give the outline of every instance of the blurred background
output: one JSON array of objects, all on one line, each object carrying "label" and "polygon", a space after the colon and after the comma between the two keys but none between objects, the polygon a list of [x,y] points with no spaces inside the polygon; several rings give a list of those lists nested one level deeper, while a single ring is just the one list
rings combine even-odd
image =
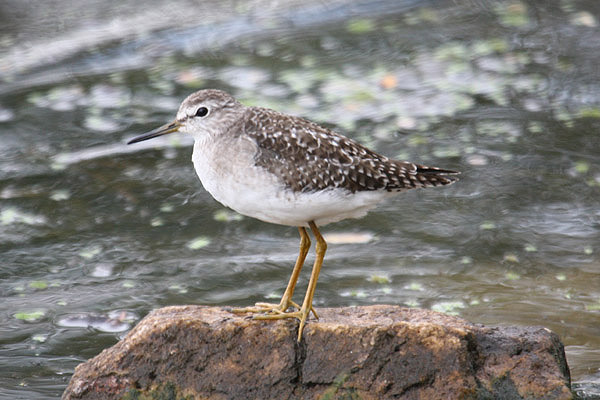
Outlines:
[{"label": "blurred background", "polygon": [[[285,289],[300,242],[295,228],[272,225],[241,216],[215,202],[198,181],[191,163],[191,140],[182,133],[126,147],[125,141],[172,119],[182,99],[201,87],[227,90],[247,105],[260,105],[312,119],[392,157],[463,171],[460,181],[451,187],[406,192],[359,220],[349,220],[323,227],[330,243],[315,298],[315,307],[386,304],[428,308],[489,325],[542,325],[558,333],[564,342],[576,393],[587,400],[600,397],[600,3],[595,0],[422,1],[412,0],[255,1],[130,0],[123,1],[3,0],[0,11],[0,399],[48,399],[60,397],[76,365],[112,345],[152,309],[168,305],[194,304],[246,306],[258,301],[277,301]],[[310,270],[302,273],[296,299],[301,300]]]}]

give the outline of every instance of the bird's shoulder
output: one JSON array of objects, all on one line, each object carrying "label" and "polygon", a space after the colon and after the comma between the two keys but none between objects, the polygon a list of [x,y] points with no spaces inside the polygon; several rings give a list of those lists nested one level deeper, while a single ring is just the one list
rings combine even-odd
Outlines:
[{"label": "bird's shoulder", "polygon": [[384,162],[390,161],[387,157],[380,155],[357,142],[330,129],[326,128],[306,119],[281,113],[273,110],[257,107],[249,107],[245,121],[244,132],[255,141],[261,150],[265,150],[273,156],[284,161],[295,163],[300,162],[330,161],[334,166],[346,166],[369,160]]}]

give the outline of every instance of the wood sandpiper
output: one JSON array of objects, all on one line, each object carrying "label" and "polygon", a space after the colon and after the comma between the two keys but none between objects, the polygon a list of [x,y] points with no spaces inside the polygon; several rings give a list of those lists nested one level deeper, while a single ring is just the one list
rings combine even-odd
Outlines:
[{"label": "wood sandpiper", "polygon": [[[244,106],[229,94],[219,90],[208,89],[197,91],[186,98],[181,105],[173,122],[129,140],[130,144],[178,131],[189,134],[194,138],[192,159],[196,172],[204,187],[217,201],[241,214],[272,223],[298,227],[301,239],[299,253],[290,279],[279,304],[257,303],[252,307],[232,310],[241,313],[252,313],[256,319],[272,319],[299,318],[298,342],[300,341],[305,323],[311,312],[318,318],[312,304],[317,281],[327,247],[326,243],[317,226],[350,218],[361,217],[383,200],[397,193],[408,189],[446,185],[455,182],[458,172],[389,159],[344,136],[304,119],[264,108]],[[311,243],[306,227],[311,229],[316,240],[316,256],[302,307],[292,300],[295,287]]]}]

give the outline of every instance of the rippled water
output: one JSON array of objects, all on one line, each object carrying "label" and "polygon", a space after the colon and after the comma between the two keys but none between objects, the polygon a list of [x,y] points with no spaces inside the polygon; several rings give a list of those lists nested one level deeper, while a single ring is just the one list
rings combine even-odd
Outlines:
[{"label": "rippled water", "polygon": [[[282,295],[298,246],[297,230],[242,217],[216,203],[201,187],[190,162],[190,139],[180,135],[126,147],[125,140],[172,119],[181,100],[194,89],[213,87],[228,90],[245,103],[272,107],[326,124],[389,156],[462,171],[461,181],[450,187],[404,193],[359,220],[348,220],[323,228],[331,241],[315,297],[316,307],[384,303],[430,308],[488,324],[544,325],[558,333],[564,341],[576,391],[589,399],[600,394],[600,71],[599,10],[594,1],[454,2],[380,1],[282,4],[266,2],[198,4],[186,1],[142,3],[132,0],[115,9],[102,2],[65,3],[55,0],[42,10],[13,0],[0,7],[0,180],[0,398],[44,399],[60,397],[76,365],[111,345],[151,309],[172,304],[246,305]],[[298,291],[300,297],[310,271],[304,271]]]}]

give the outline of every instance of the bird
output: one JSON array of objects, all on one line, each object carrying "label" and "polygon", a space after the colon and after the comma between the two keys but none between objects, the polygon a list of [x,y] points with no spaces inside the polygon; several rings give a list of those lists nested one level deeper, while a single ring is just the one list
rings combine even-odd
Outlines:
[{"label": "bird", "polygon": [[[457,171],[391,159],[374,151],[343,135],[309,120],[262,107],[244,105],[226,92],[215,89],[203,89],[190,94],[180,105],[175,120],[130,140],[130,144],[177,132],[188,134],[194,139],[192,161],[196,172],[203,186],[217,201],[243,215],[270,223],[297,227],[300,235],[300,249],[284,294],[278,304],[258,303],[251,307],[233,308],[233,312],[250,314],[254,319],[269,320],[293,318],[299,320],[297,342],[301,341],[304,328],[311,313],[318,319],[313,303],[316,285],[328,245],[318,227],[349,218],[360,218],[382,201],[408,189],[448,185],[457,181]],[[293,294],[303,265],[311,245],[308,228],[316,239],[314,263],[302,306],[293,301]]]}]

